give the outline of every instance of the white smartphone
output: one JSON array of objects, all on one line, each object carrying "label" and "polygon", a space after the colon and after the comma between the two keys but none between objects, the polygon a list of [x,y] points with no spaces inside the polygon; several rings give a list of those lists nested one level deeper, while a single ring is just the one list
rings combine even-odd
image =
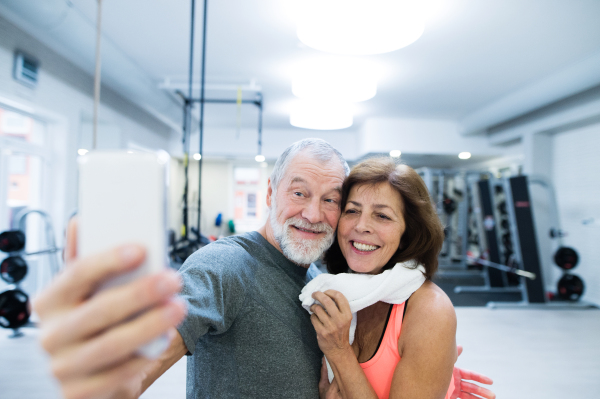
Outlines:
[{"label": "white smartphone", "polygon": [[[92,151],[78,158],[79,174],[78,233],[77,241],[78,249],[78,257],[84,257],[102,252],[123,244],[134,243],[143,245],[146,249],[146,258],[143,264],[134,271],[112,279],[101,286],[101,290],[130,282],[140,277],[161,271],[167,267],[167,198],[169,155],[163,151],[154,153],[130,152],[124,151]],[[139,349],[140,354],[150,358],[156,358],[168,345],[168,340],[165,335]]]}]

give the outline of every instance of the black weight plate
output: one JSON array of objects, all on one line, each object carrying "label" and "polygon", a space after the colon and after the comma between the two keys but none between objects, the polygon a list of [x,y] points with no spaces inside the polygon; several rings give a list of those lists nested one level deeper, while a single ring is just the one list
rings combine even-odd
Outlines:
[{"label": "black weight plate", "polygon": [[561,299],[575,301],[579,299],[582,295],[585,287],[582,279],[575,275],[567,273],[566,272],[559,281],[557,286],[558,290],[558,294]]},{"label": "black weight plate", "polygon": [[28,269],[27,265],[23,258],[19,256],[11,256],[6,258],[1,262],[0,267],[0,278],[6,282],[10,284],[15,284],[23,280],[26,275],[27,275]]},{"label": "black weight plate", "polygon": [[568,247],[560,247],[556,252],[554,256],[554,260],[557,265],[561,268],[565,270],[569,270],[574,268],[578,263],[578,255],[576,251],[572,248]]},{"label": "black weight plate", "polygon": [[17,252],[23,250],[25,246],[25,235],[22,231],[18,230],[11,230],[0,233],[0,251],[5,252]]},{"label": "black weight plate", "polygon": [[28,322],[30,315],[30,309],[28,296],[22,291],[18,289],[12,289],[0,293],[0,327],[11,329],[16,329],[23,326]]}]

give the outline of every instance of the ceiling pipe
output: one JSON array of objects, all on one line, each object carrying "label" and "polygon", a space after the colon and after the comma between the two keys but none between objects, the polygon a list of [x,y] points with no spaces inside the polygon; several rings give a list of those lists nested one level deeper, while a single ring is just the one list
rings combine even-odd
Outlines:
[{"label": "ceiling pipe", "polygon": [[486,133],[492,127],[516,118],[560,100],[573,95],[600,84],[600,52],[569,67],[535,82],[492,103],[464,117],[459,123],[462,135],[470,135]]}]

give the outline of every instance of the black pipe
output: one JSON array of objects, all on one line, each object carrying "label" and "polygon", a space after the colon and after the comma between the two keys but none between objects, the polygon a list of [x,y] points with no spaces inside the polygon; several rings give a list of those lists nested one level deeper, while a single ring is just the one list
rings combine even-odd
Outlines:
[{"label": "black pipe", "polygon": [[205,79],[206,69],[205,71],[206,55],[207,7],[208,0],[204,0],[203,23],[202,51],[201,72],[200,99],[200,110],[199,133],[199,155],[200,153],[198,177],[199,181],[198,194],[198,209],[197,213],[198,219],[197,229],[198,233],[198,242],[200,242],[201,234],[201,206],[202,198],[201,200],[202,186],[202,170],[203,138],[204,113],[205,93]]},{"label": "black pipe", "polygon": [[259,92],[259,94],[257,94],[257,105],[259,108],[258,132],[258,155],[262,155],[262,110],[263,112],[262,103],[262,96]]},{"label": "black pipe", "polygon": [[183,225],[182,238],[187,240],[188,234],[188,200],[189,180],[188,176],[189,158],[189,141],[191,136],[192,102],[188,99],[192,98],[193,61],[194,43],[195,11],[195,0],[191,0],[191,14],[190,37],[190,52],[189,63],[188,86],[188,98],[185,102],[185,119],[183,136],[184,166],[184,182],[185,180],[183,199]]},{"label": "black pipe", "polygon": [[[238,102],[237,100],[221,99],[204,99],[203,102],[206,103],[212,103],[233,104],[237,104]],[[260,109],[262,106],[262,97],[261,99],[253,100],[242,100],[241,103],[248,104],[253,104],[259,107]],[[203,101],[200,99],[191,99],[191,102],[197,103],[201,103]]]}]

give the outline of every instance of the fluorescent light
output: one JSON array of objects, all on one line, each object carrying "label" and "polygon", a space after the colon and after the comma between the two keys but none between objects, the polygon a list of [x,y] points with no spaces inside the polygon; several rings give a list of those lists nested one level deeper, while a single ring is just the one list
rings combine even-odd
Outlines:
[{"label": "fluorescent light", "polygon": [[78,149],[78,154],[82,156],[89,152],[87,149],[85,149],[81,148],[83,149]]},{"label": "fluorescent light", "polygon": [[297,33],[299,40],[309,47],[330,53],[350,55],[362,55],[386,53],[402,48],[414,42],[423,34],[425,22],[425,6],[423,0],[302,0],[298,5]]},{"label": "fluorescent light", "polygon": [[353,115],[350,105],[346,104],[335,104],[307,102],[298,102],[290,115],[290,122],[293,126],[302,128],[318,130],[334,130],[346,128],[352,126],[353,122]]},{"label": "fluorescent light", "polygon": [[193,159],[198,161],[202,158],[201,154],[197,153],[196,153],[194,154],[193,155]]},{"label": "fluorescent light", "polygon": [[292,91],[295,96],[306,100],[356,102],[364,101],[374,97],[377,91],[376,71],[362,60],[343,59],[336,57],[320,57],[300,65],[294,75],[292,82]]},{"label": "fluorescent light", "polygon": [[265,156],[261,155],[256,155],[255,157],[255,161],[261,163],[265,161]]},{"label": "fluorescent light", "polygon": [[467,152],[463,152],[459,153],[458,157],[461,159],[467,159],[471,158],[471,153]]},{"label": "fluorescent light", "polygon": [[390,156],[395,158],[399,158],[401,155],[401,151],[399,150],[394,150],[390,151]]}]

